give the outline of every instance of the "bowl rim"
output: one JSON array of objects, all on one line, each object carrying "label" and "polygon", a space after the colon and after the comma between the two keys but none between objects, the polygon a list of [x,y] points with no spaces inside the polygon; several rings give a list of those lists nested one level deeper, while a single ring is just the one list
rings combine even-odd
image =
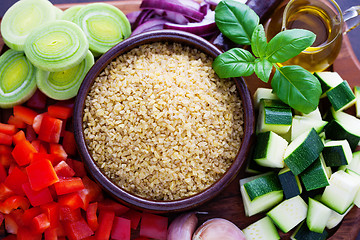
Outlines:
[{"label": "bowl rim", "polygon": [[194,208],[207,202],[220,193],[236,176],[247,159],[253,141],[255,128],[255,118],[251,94],[243,78],[234,78],[244,111],[244,135],[242,139],[241,145],[235,159],[223,176],[206,189],[194,195],[182,199],[166,201],[145,199],[128,192],[115,184],[104,174],[100,170],[91,156],[84,138],[83,129],[83,111],[86,98],[91,87],[96,78],[105,68],[109,64],[120,55],[129,51],[134,48],[144,44],[158,42],[177,42],[197,49],[214,58],[223,52],[220,49],[206,40],[196,35],[182,31],[174,30],[156,30],[139,34],[126,39],[116,45],[100,57],[88,72],[83,81],[76,97],[74,109],[73,122],[74,133],[77,147],[80,156],[88,172],[101,187],[113,197],[120,202],[124,204],[140,210],[145,210],[158,213],[173,212],[188,210]]}]

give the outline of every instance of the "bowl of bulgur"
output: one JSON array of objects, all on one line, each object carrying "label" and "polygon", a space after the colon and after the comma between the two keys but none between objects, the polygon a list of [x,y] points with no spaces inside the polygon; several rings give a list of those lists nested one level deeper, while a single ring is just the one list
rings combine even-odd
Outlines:
[{"label": "bowl of bulgur", "polygon": [[250,92],[242,78],[220,79],[212,68],[213,59],[222,51],[201,37],[180,31],[168,30],[159,30],[133,36],[118,44],[98,59],[83,81],[76,99],[74,114],[74,131],[79,153],[88,171],[103,188],[116,199],[129,206],[156,212],[172,212],[191,209],[213,198],[234,179],[247,157],[254,132],[254,114]]}]

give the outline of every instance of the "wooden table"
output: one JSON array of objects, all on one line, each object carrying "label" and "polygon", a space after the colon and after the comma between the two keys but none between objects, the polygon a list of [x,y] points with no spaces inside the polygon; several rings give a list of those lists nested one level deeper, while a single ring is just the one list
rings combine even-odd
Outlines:
[{"label": "wooden table", "polygon": [[[239,188],[239,179],[245,176],[244,166],[234,181],[222,191],[219,195],[209,202],[194,210],[196,211],[203,212],[207,212],[207,214],[198,214],[200,224],[208,219],[218,217],[227,219],[233,222],[241,228],[244,228],[251,223],[264,216],[262,213],[252,217],[245,217],[244,210]],[[333,66],[333,70],[338,72],[342,77],[348,81],[351,86],[360,85],[360,64],[355,55],[350,45],[349,39],[345,36],[341,52]],[[355,239],[360,229],[360,209],[354,207],[344,219],[339,228],[331,238],[333,240],[348,240]],[[140,0],[131,0],[129,1],[121,1],[109,2],[122,10],[125,14],[139,9]],[[261,82],[255,75],[246,78],[246,80],[249,88],[252,93],[260,86],[269,86]],[[266,13],[270,5],[258,9],[263,16],[263,19],[267,17]],[[62,9],[67,9],[75,4],[59,4],[58,7]],[[262,2],[262,4],[269,4],[270,0],[255,0],[252,6],[256,6],[256,2]],[[289,234],[281,234],[282,239],[289,239]],[[3,48],[4,44],[0,37],[0,50]],[[271,0],[277,4],[278,4],[280,0]]]}]

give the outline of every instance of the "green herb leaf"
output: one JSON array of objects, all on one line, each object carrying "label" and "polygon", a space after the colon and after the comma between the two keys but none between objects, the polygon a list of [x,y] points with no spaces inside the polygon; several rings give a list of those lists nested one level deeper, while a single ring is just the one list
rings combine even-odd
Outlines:
[{"label": "green herb leaf", "polygon": [[238,44],[243,45],[251,45],[251,38],[254,30],[259,24],[259,16],[248,6],[237,1],[231,0],[222,0],[217,6],[215,10],[215,21],[218,27],[222,33],[232,41]]},{"label": "green herb leaf", "polygon": [[293,29],[284,31],[278,33],[275,37],[271,39],[267,46],[266,56],[270,62],[277,63],[281,63],[286,61],[294,57],[300,53],[308,47],[312,45],[315,40],[316,36],[315,34],[307,30],[301,29]]},{"label": "green herb leaf", "polygon": [[261,25],[261,24],[257,26],[254,31],[251,40],[251,46],[253,54],[257,57],[263,58],[266,54],[267,45],[267,41],[263,25]]},{"label": "green herb leaf", "polygon": [[222,78],[234,77],[247,76],[251,75],[254,71],[254,64],[255,58],[249,51],[239,48],[233,48],[224,53],[223,53],[216,57],[213,63],[213,68],[219,77]]},{"label": "green herb leaf", "polygon": [[315,110],[319,103],[319,99],[321,94],[321,88],[319,80],[312,74],[310,72],[299,66],[285,66],[276,70],[275,74],[271,82],[271,85],[274,91],[278,96],[281,100],[289,105],[293,108],[303,113],[307,114]]},{"label": "green herb leaf", "polygon": [[254,70],[257,76],[264,82],[268,82],[273,67],[272,63],[265,59],[263,59],[255,63],[255,67]]}]

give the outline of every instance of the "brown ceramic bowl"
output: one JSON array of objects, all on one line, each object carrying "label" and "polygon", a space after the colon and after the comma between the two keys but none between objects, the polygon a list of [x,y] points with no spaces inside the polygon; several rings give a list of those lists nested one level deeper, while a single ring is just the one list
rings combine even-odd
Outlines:
[{"label": "brown ceramic bowl", "polygon": [[95,79],[104,69],[107,65],[120,55],[129,51],[139,45],[156,42],[175,42],[195,48],[205,53],[214,58],[223,52],[204,39],[195,35],[173,30],[160,30],[156,31],[148,32],[131,37],[123,41],[111,49],[100,58],[97,61],[88,73],[83,82],[77,95],[74,113],[74,131],[78,149],[81,157],[88,171],[102,188],[117,200],[124,204],[135,208],[159,213],[183,211],[196,207],[210,200],[222,191],[234,178],[238,173],[241,167],[246,160],[253,137],[255,123],[254,118],[254,113],[251,96],[246,84],[242,78],[235,78],[238,91],[242,101],[244,110],[244,136],[242,140],[242,144],[233,163],[224,175],[216,182],[208,188],[197,194],[183,199],[171,201],[161,201],[145,199],[134,195],[124,190],[112,182],[109,178],[104,175],[93,160],[85,142],[82,123],[84,106],[86,97]]}]

